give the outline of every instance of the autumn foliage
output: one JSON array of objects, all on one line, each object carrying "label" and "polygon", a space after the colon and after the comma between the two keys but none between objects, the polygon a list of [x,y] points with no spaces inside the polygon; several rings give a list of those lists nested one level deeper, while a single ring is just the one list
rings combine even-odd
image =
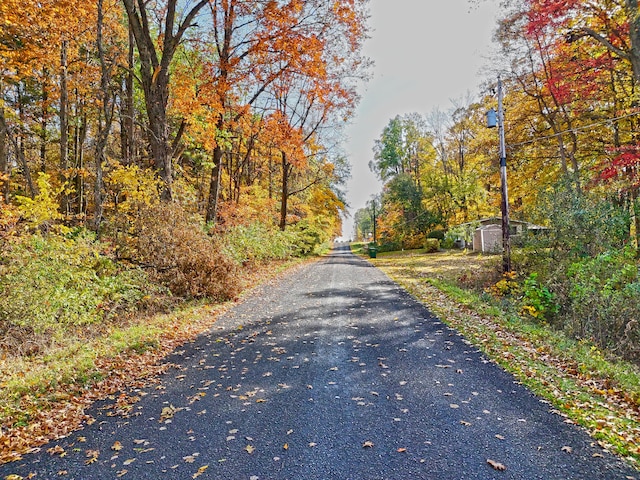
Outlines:
[{"label": "autumn foliage", "polygon": [[[339,234],[344,205],[339,188],[346,170],[333,167],[345,161],[329,146],[356,103],[354,78],[365,76],[366,62],[360,52],[365,33],[366,2],[359,0],[261,2],[229,0],[203,0],[181,8],[177,1],[149,2],[129,0],[17,2],[10,0],[0,5],[0,168],[4,225],[19,235],[23,226],[34,232],[63,234],[71,228],[90,229],[117,248],[108,249],[118,260],[138,262],[159,278],[175,267],[180,273],[171,285],[176,295],[234,297],[236,286],[210,287],[200,284],[218,276],[236,276],[221,252],[209,256],[205,243],[218,242],[236,227],[261,223],[269,232],[275,226],[284,231],[303,221],[320,231],[319,243]],[[174,212],[176,225],[167,223]],[[22,217],[12,214],[18,206]],[[173,200],[175,206],[159,205]]]},{"label": "autumn foliage", "polygon": [[[638,360],[640,331],[637,324],[638,246],[640,239],[640,180],[640,115],[638,89],[640,82],[640,18],[636,1],[517,0],[502,2],[502,14],[495,36],[499,54],[496,59],[506,92],[504,99],[508,184],[511,218],[546,227],[535,234],[513,236],[513,259],[518,278],[509,280],[517,288],[508,295],[520,312],[530,320],[549,323],[577,338],[594,341],[611,353]],[[497,134],[485,126],[485,112],[496,107],[495,74],[483,87],[478,96],[453,100],[450,110],[400,116],[391,119],[376,141],[370,165],[384,183],[383,191],[356,215],[359,237],[369,240],[375,231],[380,249],[406,249],[424,245],[415,240],[421,236],[438,238],[445,248],[470,242],[480,219],[500,216],[501,199]],[[501,289],[487,289],[492,294]]]}]

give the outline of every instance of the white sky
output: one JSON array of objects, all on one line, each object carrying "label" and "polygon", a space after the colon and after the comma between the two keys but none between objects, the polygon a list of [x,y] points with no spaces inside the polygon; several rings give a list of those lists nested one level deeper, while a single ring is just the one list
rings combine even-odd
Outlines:
[{"label": "white sky", "polygon": [[350,205],[351,218],[344,220],[343,237],[350,238],[353,234],[353,214],[375,194],[381,192],[381,184],[368,167],[374,143],[390,119],[399,114],[415,112],[425,114],[438,107],[446,111],[451,105],[450,100],[462,97],[469,91],[475,95],[482,80],[481,67],[488,64],[487,57],[491,49],[491,41],[498,13],[497,0],[481,0],[479,6],[472,5],[469,0],[371,0],[370,38],[365,45],[364,53],[375,62],[373,77],[361,90],[362,100],[351,125],[346,129],[347,139],[345,149],[352,166],[352,177],[348,184],[347,200]]}]

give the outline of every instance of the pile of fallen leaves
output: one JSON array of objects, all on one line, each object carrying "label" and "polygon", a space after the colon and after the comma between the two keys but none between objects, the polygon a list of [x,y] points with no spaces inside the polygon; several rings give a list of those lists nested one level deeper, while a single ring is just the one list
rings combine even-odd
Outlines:
[{"label": "pile of fallen leaves", "polygon": [[571,357],[570,353],[555,345],[548,340],[560,334],[550,332],[548,337],[527,334],[525,329],[519,329],[498,316],[478,313],[482,309],[462,304],[438,288],[439,281],[430,280],[431,276],[424,275],[422,265],[428,270],[431,259],[424,255],[418,263],[415,258],[404,262],[400,259],[388,257],[376,260],[375,264],[418,299],[427,305],[444,321],[461,332],[469,340],[481,348],[485,354],[517,377],[521,382],[546,399],[567,422],[582,425],[600,446],[613,453],[627,458],[633,465],[640,466],[640,394],[623,389],[615,380],[598,371],[590,370]]},{"label": "pile of fallen leaves", "polygon": [[[95,401],[117,395],[122,408],[129,408],[137,400],[122,393],[131,388],[140,388],[158,381],[156,377],[172,365],[160,361],[178,347],[210,329],[220,314],[232,304],[228,303],[190,307],[170,314],[158,315],[150,319],[140,319],[140,324],[149,326],[153,333],[149,334],[149,345],[153,347],[138,353],[134,347],[116,355],[97,356],[94,360],[92,375],[100,380],[92,382],[77,383],[72,380],[43,383],[40,388],[21,393],[19,406],[15,410],[27,415],[28,421],[16,418],[14,414],[5,412],[0,418],[0,463],[4,463],[19,460],[22,455],[52,440],[61,438],[80,428],[84,422],[89,424],[94,420],[84,413]],[[282,268],[274,268],[274,264],[253,271],[248,285],[259,285],[273,280],[288,266],[302,262],[283,263]],[[23,369],[28,369],[30,362],[41,363],[41,358],[21,359]],[[0,371],[16,370],[7,368],[10,358],[1,358]],[[0,376],[0,389],[8,388],[6,374]],[[103,346],[104,337],[91,340]],[[56,365],[52,364],[50,369],[55,369]],[[73,352],[68,352],[68,356],[73,356]]]}]

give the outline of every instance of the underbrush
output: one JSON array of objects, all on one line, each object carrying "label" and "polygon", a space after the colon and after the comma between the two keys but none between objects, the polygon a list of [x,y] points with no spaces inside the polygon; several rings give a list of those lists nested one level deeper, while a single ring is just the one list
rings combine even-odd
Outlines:
[{"label": "underbrush", "polygon": [[238,265],[224,250],[222,246],[206,233],[197,216],[191,215],[177,204],[162,203],[157,205],[141,209],[133,224],[132,234],[123,238],[119,245],[121,254],[138,265],[146,269],[154,280],[168,288],[174,295],[185,298],[205,298],[220,301],[236,298],[241,288],[241,273]]},{"label": "underbrush", "polygon": [[146,275],[140,269],[122,267],[101,252],[102,246],[89,232],[79,232],[76,236],[38,235],[24,236],[5,244],[0,265],[0,350],[17,354],[32,354],[37,352],[44,343],[53,342],[75,330],[99,325],[103,328],[120,318],[137,311],[144,298],[154,294],[159,290],[148,282]]}]

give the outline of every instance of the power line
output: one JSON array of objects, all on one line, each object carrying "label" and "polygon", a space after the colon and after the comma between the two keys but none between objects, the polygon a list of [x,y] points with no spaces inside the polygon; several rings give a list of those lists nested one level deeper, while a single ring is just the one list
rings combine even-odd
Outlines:
[{"label": "power line", "polygon": [[539,137],[526,141],[508,145],[509,148],[512,148],[535,143],[541,141],[552,139],[568,133],[576,133],[585,130],[600,126],[609,124],[628,118],[635,116],[640,115],[640,111],[636,112],[595,123],[571,129],[566,130],[543,137]]}]

